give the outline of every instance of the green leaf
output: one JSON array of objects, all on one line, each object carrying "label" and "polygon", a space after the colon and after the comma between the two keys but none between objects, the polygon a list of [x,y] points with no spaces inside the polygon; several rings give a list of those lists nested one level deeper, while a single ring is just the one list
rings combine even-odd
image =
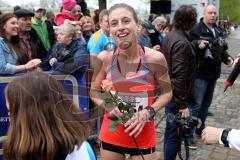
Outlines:
[{"label": "green leaf", "polygon": [[121,112],[124,111],[125,111],[125,106],[122,102],[118,104],[118,108]]},{"label": "green leaf", "polygon": [[119,121],[113,121],[113,123],[109,126],[109,130],[112,132],[116,131],[117,128],[120,123]]},{"label": "green leaf", "polygon": [[109,115],[108,118],[109,119],[113,121],[117,121],[118,119],[119,118],[114,115]]},{"label": "green leaf", "polygon": [[111,99],[111,96],[109,92],[100,92],[99,95],[100,98],[104,100],[107,99]]}]

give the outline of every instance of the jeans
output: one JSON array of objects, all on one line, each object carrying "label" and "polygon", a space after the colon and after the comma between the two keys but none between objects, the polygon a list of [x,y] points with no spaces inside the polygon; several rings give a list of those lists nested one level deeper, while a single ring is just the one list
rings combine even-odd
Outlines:
[{"label": "jeans", "polygon": [[202,130],[205,128],[205,121],[207,116],[208,110],[211,104],[215,87],[216,83],[216,82],[215,78],[214,80],[196,79],[195,82],[195,87],[196,105],[197,107],[194,108],[199,108],[198,111],[198,119],[199,117],[202,123],[200,127],[196,129],[196,133],[200,135],[201,135]]},{"label": "jeans", "polygon": [[[165,108],[166,120],[166,127],[164,137],[164,160],[175,160],[177,155],[177,126],[175,116],[175,114],[177,114],[179,110],[180,105],[179,107],[175,102],[172,101],[168,103]],[[194,105],[189,105],[188,108],[191,106],[193,106]],[[191,109],[190,110],[191,112]]]}]

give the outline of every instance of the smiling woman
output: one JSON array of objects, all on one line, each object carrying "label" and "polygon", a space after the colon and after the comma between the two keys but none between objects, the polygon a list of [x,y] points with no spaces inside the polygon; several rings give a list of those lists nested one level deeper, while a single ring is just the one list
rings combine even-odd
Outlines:
[{"label": "smiling woman", "polygon": [[13,74],[17,72],[27,71],[27,70],[37,68],[41,62],[41,60],[37,59],[33,59],[29,61],[27,54],[23,52],[20,46],[19,42],[18,29],[18,25],[17,18],[11,13],[7,13],[0,16],[0,74]]},{"label": "smiling woman", "polygon": [[[113,5],[109,10],[109,16],[110,32],[117,44],[117,48],[113,51],[104,51],[99,54],[98,57],[104,64],[99,72],[94,72],[93,79],[91,86],[91,98],[96,104],[105,108],[109,112],[105,114],[100,132],[99,138],[101,142],[101,156],[103,160],[115,159],[122,160],[126,159],[125,154],[130,154],[132,160],[137,160],[143,158],[147,160],[157,159],[155,154],[156,138],[156,134],[153,119],[157,111],[161,109],[171,98],[172,93],[171,88],[166,61],[164,57],[161,53],[149,48],[138,45],[137,36],[138,17],[134,9],[129,5],[121,3]],[[116,107],[109,111],[105,102],[99,96],[101,84],[104,79],[109,80],[113,85],[112,91],[116,91],[120,97],[124,102],[133,104],[135,112],[131,119],[130,119],[124,124],[119,124],[115,132],[109,131],[109,126],[113,123],[108,117],[114,116],[120,118],[122,115],[117,107]],[[139,91],[132,90],[140,87],[141,86],[152,86],[143,90],[137,90]],[[157,99],[154,98],[157,94]]]}]

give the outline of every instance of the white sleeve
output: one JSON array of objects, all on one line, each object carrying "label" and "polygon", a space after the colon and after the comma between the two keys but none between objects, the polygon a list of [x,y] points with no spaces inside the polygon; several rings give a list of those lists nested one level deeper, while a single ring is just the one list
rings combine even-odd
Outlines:
[{"label": "white sleeve", "polygon": [[87,141],[84,141],[81,146],[82,147],[75,146],[74,151],[68,154],[66,158],[64,159],[67,160],[96,160],[96,158],[92,149],[90,145]]},{"label": "white sleeve", "polygon": [[240,151],[240,130],[232,129],[229,133],[228,137],[229,145],[230,148],[236,149]]}]

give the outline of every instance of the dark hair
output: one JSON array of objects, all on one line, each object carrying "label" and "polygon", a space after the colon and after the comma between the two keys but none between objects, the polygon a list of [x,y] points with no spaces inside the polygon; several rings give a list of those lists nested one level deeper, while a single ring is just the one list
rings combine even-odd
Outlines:
[{"label": "dark hair", "polygon": [[109,10],[109,14],[114,10],[120,8],[124,8],[132,13],[133,17],[133,18],[137,24],[139,22],[137,14],[133,7],[130,6],[130,5],[123,3],[118,3],[120,4],[116,4],[112,6]]},{"label": "dark hair", "polygon": [[7,22],[10,19],[14,17],[17,18],[13,13],[7,13],[0,15],[0,35],[4,40],[10,49],[14,49],[14,50],[16,53],[18,57],[18,63],[20,64],[24,64],[28,62],[28,57],[26,53],[24,51],[20,46],[19,36],[18,35],[16,36],[12,36],[10,40],[7,40],[6,38],[4,26]]},{"label": "dark hair", "polygon": [[61,154],[67,154],[73,151],[75,145],[80,146],[87,136],[88,134],[88,128],[85,126],[79,113],[79,108],[73,104],[72,100],[68,96],[60,83],[52,77],[42,72],[34,71],[35,72],[30,72],[21,77],[15,79],[9,83],[5,90],[5,96],[9,104],[10,124],[7,135],[7,138],[4,144],[4,158],[7,160],[35,160],[37,159],[52,160]]},{"label": "dark hair", "polygon": [[193,6],[189,5],[181,5],[177,10],[175,13],[173,21],[173,24],[175,28],[185,31],[189,30],[196,24],[197,20],[197,14],[196,10]]}]

